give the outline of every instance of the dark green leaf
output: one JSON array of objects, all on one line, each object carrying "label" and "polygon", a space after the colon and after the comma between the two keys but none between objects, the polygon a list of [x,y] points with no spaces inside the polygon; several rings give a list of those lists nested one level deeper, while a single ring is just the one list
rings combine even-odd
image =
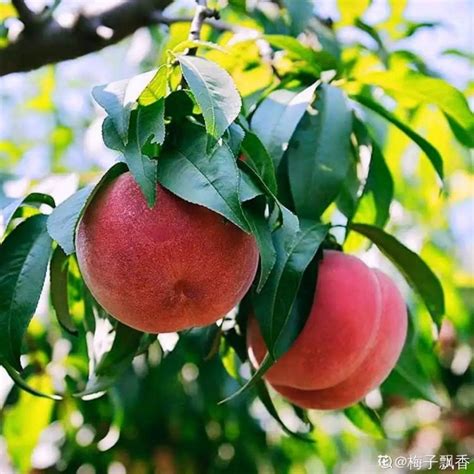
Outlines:
[{"label": "dark green leaf", "polygon": [[242,127],[236,123],[232,123],[226,132],[224,136],[224,141],[225,141],[235,157],[238,158],[242,143],[245,137],[246,133]]},{"label": "dark green leaf", "polygon": [[344,413],[349,420],[358,428],[365,433],[376,439],[384,439],[386,436],[379,417],[375,412],[361,403],[359,403],[344,410]]},{"label": "dark green leaf", "polygon": [[253,132],[247,132],[242,143],[242,150],[246,158],[246,164],[256,172],[272,193],[276,194],[277,190],[276,178],[275,173],[275,169],[271,158],[261,141]]},{"label": "dark green leaf", "polygon": [[123,153],[125,145],[122,139],[118,133],[116,128],[111,117],[106,117],[102,124],[102,138],[105,145],[109,148]]},{"label": "dark green leaf", "polygon": [[359,199],[359,194],[360,182],[357,171],[357,163],[354,157],[350,162],[349,168],[336,201],[337,207],[347,218],[350,222],[356,212]]},{"label": "dark green leaf", "polygon": [[377,226],[383,228],[388,220],[390,212],[390,208],[394,193],[394,184],[393,179],[384,157],[380,148],[365,126],[359,119],[354,120],[354,130],[359,146],[364,145],[372,148],[371,159],[367,178],[361,200],[371,195],[376,210],[375,223]]},{"label": "dark green leaf", "polygon": [[[156,200],[157,178],[157,160],[151,159],[142,152],[142,140],[146,141],[148,137],[156,132],[153,121],[143,118],[143,123],[139,124],[140,111],[134,111],[131,115],[130,120],[129,137],[123,153],[124,157],[129,169],[142,192],[150,209],[154,205]],[[142,131],[140,125],[147,126]],[[155,105],[150,106],[155,109]]]},{"label": "dark green leaf", "polygon": [[46,230],[47,216],[39,214],[32,217],[19,224],[7,237],[0,247],[0,357],[13,366],[16,370],[21,370],[20,357],[21,345],[24,334],[36,309],[43,286],[52,246],[51,239]]},{"label": "dark green leaf", "polygon": [[6,229],[10,221],[18,208],[22,206],[27,205],[37,207],[42,204],[46,204],[52,208],[55,208],[55,203],[54,198],[47,194],[34,192],[29,194],[24,198],[15,199],[11,198],[5,198],[0,204],[0,224]]},{"label": "dark green leaf", "polygon": [[141,106],[138,108],[137,127],[140,148],[143,147],[150,137],[152,137],[151,142],[153,144],[163,144],[165,137],[164,99],[161,99],[147,106]]},{"label": "dark green leaf", "polygon": [[174,120],[179,121],[188,116],[192,115],[194,106],[194,102],[190,96],[190,90],[179,90],[171,93],[165,100],[165,117],[170,118]]},{"label": "dark green leaf", "polygon": [[220,138],[233,121],[237,118],[241,108],[241,100],[234,83],[230,75],[226,71],[216,64],[203,58],[187,56],[179,56],[178,59],[180,63],[184,77],[201,109],[206,125],[207,132],[216,140]]},{"label": "dark green leaf", "polygon": [[437,149],[429,142],[400,120],[393,114],[378,103],[367,97],[362,95],[353,95],[352,98],[368,108],[374,111],[397,127],[419,146],[429,159],[438,175],[442,179],[444,178],[443,165],[443,160]]},{"label": "dark green leaf", "polygon": [[28,384],[28,383],[9,363],[5,361],[0,358],[0,365],[4,367],[6,371],[18,387],[34,396],[44,398],[55,400],[57,401],[62,399],[61,395],[54,394],[50,394],[38,391],[37,389]]},{"label": "dark green leaf", "polygon": [[235,158],[228,146],[218,146],[211,155],[207,154],[207,137],[203,127],[191,124],[182,124],[176,133],[174,143],[164,148],[159,160],[158,175],[158,181],[166,188],[183,199],[190,202],[204,206],[222,215],[246,232],[250,231],[241,207],[239,196],[240,177]]},{"label": "dark green leaf", "polygon": [[[259,325],[271,357],[275,360],[284,353],[298,335],[296,331],[282,337],[282,333],[286,328],[305,270],[313,259],[328,231],[328,226],[316,223],[303,222],[301,231],[293,226],[283,225],[273,233],[273,238],[277,259],[265,285],[260,292],[254,295],[254,308]],[[299,330],[303,327],[309,313],[297,315],[300,319]],[[297,319],[293,313],[292,319]],[[278,339],[282,338],[282,342]]]},{"label": "dark green leaf", "polygon": [[250,176],[243,170],[239,170],[240,174],[240,200],[242,203],[253,200],[255,198],[264,194],[263,192]]},{"label": "dark green leaf", "polygon": [[380,388],[382,393],[409,398],[418,398],[426,400],[443,407],[443,402],[421,363],[417,356],[414,338],[413,326],[409,323],[407,340],[405,344],[396,366],[389,376],[383,383]]},{"label": "dark green leaf", "polygon": [[94,372],[90,376],[85,389],[86,390],[74,395],[78,397],[82,397],[102,392],[109,388],[123,373],[130,365],[140,347],[140,343],[144,334],[121,323],[117,322],[114,341],[110,350],[106,352],[95,368]]},{"label": "dark green leaf", "polygon": [[291,27],[292,34],[296,36],[300,34],[303,30],[304,31],[309,22],[314,15],[314,4],[313,0],[301,0],[297,1],[291,0],[283,0],[285,7],[287,8],[290,19]]},{"label": "dark green leaf", "polygon": [[126,166],[122,163],[117,163],[108,170],[102,177],[96,186],[88,186],[79,190],[58,206],[48,218],[47,227],[50,235],[62,248],[67,256],[75,252],[75,234],[78,223],[84,212],[87,206],[102,186],[126,171]]},{"label": "dark green leaf", "polygon": [[265,200],[254,200],[245,204],[244,209],[250,228],[257,241],[260,255],[260,274],[257,288],[257,292],[259,292],[266,282],[274,266],[276,259],[276,252],[273,244],[271,232],[268,221],[264,216],[265,208]]},{"label": "dark green leaf", "polygon": [[316,111],[308,111],[299,124],[290,142],[287,152],[290,186],[297,213],[304,218],[313,219],[318,219],[324,211],[340,192],[350,164],[350,137],[352,126],[352,114],[342,90],[328,85],[322,85],[315,104]]},{"label": "dark green leaf", "polygon": [[371,240],[380,250],[385,255],[390,259],[403,275],[412,288],[420,295],[432,317],[436,324],[440,325],[445,311],[444,294],[440,281],[428,266],[421,258],[421,257],[400,243],[396,238],[385,232],[381,229],[372,225],[353,223],[350,228]]},{"label": "dark green leaf", "polygon": [[50,287],[51,301],[59,323],[65,330],[72,334],[77,334],[77,330],[70,314],[68,300],[68,265],[69,267],[68,257],[64,252],[60,246],[57,246],[52,257],[50,267]]},{"label": "dark green leaf", "polygon": [[285,150],[301,118],[312,101],[317,84],[316,83],[303,90],[290,90],[282,89],[272,92],[259,106],[253,116],[251,122],[251,128],[262,142],[272,159],[276,168],[279,164]]},{"label": "dark green leaf", "polygon": [[279,415],[276,409],[270,396],[267,388],[263,380],[259,380],[256,387],[257,394],[260,400],[274,420],[276,421],[285,433],[300,440],[311,443],[315,443],[314,439],[309,438],[300,433],[297,433],[289,429],[282,420]]}]

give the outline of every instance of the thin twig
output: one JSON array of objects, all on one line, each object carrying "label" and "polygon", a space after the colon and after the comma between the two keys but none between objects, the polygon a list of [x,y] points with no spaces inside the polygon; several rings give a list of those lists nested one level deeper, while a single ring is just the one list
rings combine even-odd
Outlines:
[{"label": "thin twig", "polygon": [[[207,0],[196,0],[197,5],[194,16],[191,23],[190,30],[188,38],[191,41],[200,41],[202,27],[205,21],[212,18],[219,20],[219,13],[215,10],[208,8],[207,4]],[[192,56],[196,54],[198,48],[191,48],[188,53],[188,55]]]}]

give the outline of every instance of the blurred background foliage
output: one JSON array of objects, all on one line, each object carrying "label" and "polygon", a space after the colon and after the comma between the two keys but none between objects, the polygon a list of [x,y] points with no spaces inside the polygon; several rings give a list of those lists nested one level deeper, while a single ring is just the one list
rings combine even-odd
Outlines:
[{"label": "blurred background foliage", "polygon": [[[160,335],[134,362],[108,393],[93,399],[67,398],[59,402],[35,397],[15,386],[4,370],[0,367],[0,472],[61,472],[85,474],[160,473],[212,473],[307,474],[376,472],[377,455],[474,454],[474,380],[473,353],[474,327],[474,179],[471,153],[457,142],[442,112],[428,104],[415,107],[409,90],[400,90],[396,103],[380,93],[381,101],[440,151],[445,165],[445,190],[441,193],[434,170],[416,146],[397,128],[368,111],[366,118],[375,128],[395,184],[395,199],[391,207],[390,232],[422,256],[441,279],[446,297],[446,317],[439,332],[435,331],[426,309],[405,287],[405,283],[375,248],[368,248],[362,239],[351,233],[344,250],[360,254],[366,262],[390,272],[405,291],[416,324],[412,338],[421,386],[425,377],[437,392],[432,397],[438,404],[397,395],[397,380],[392,376],[383,387],[367,396],[366,404],[378,411],[386,439],[370,423],[364,427],[372,436],[358,429],[341,412],[310,412],[308,420],[291,409],[278,397],[273,400],[288,428],[305,431],[311,421],[313,444],[287,436],[251,392],[222,405],[217,403],[240,387],[228,374],[249,376],[249,367],[239,364],[234,353],[222,345],[220,358],[212,355],[212,336],[206,328],[181,335]],[[161,25],[139,30],[119,44],[90,55],[27,73],[14,74],[0,78],[0,202],[5,195],[22,197],[31,191],[50,192],[59,203],[83,184],[93,181],[116,160],[116,153],[104,147],[101,135],[102,110],[95,106],[89,93],[93,86],[131,76],[156,65],[167,49],[187,38],[189,23],[177,23],[169,27]],[[234,0],[214,2],[225,21],[272,34],[299,33],[313,10],[322,18],[329,18],[339,41],[318,34],[323,49],[341,57],[346,90],[351,90],[351,79],[382,68],[402,74],[412,70],[447,79],[472,101],[474,90],[471,76],[473,11],[471,1],[423,0],[280,2],[287,8],[282,16],[274,2],[255,1]],[[97,359],[111,345],[109,320],[91,315],[83,304],[80,279],[74,283],[74,264],[69,297],[74,320],[91,317],[88,335],[73,337],[62,331],[52,314],[46,292],[42,298],[25,340],[29,355],[22,360],[29,386],[44,392],[77,389],[77,380],[88,377],[88,359]],[[271,85],[274,77],[298,66],[290,55],[276,55],[272,67],[262,59],[262,48],[253,40],[237,42],[232,33],[219,34],[205,26],[202,37],[227,46],[230,56],[212,49],[206,55],[230,71],[244,99],[244,107],[251,108],[261,90]],[[9,2],[0,2],[0,47],[5,47],[18,24],[16,11]],[[61,0],[54,14],[66,15],[84,8],[104,8],[115,1],[103,0],[90,5],[78,0]],[[179,1],[168,9],[172,15],[192,13],[193,2]],[[369,221],[375,210],[369,199],[357,211],[358,222]],[[328,211],[337,223],[338,212],[333,205]]]}]

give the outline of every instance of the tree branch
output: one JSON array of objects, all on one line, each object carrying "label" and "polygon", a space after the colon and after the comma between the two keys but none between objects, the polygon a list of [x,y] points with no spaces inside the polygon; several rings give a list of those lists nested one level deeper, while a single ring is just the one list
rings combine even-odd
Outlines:
[{"label": "tree branch", "polygon": [[[180,21],[189,21],[189,18],[180,18],[174,19],[163,16],[161,12],[173,0],[128,0],[108,10],[95,15],[78,15],[72,26],[62,26],[52,17],[31,28],[28,32],[27,18],[29,14],[35,15],[26,5],[23,0],[14,0],[19,13],[25,22],[25,29],[16,40],[0,51],[0,76],[16,72],[24,72],[36,69],[42,66],[80,57],[89,53],[97,51],[120,41],[142,27],[158,23],[164,23],[169,24]],[[232,27],[221,22],[217,23],[208,22],[220,30],[232,30]]]},{"label": "tree branch", "polygon": [[12,0],[12,3],[18,13],[19,20],[26,26],[24,27],[29,27],[36,22],[36,16],[34,12],[26,5],[25,0]]}]

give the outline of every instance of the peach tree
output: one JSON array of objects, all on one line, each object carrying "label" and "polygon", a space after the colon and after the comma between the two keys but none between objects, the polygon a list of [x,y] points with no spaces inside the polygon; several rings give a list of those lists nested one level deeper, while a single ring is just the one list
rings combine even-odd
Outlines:
[{"label": "peach tree", "polygon": [[[160,33],[150,69],[133,77],[94,87],[92,97],[104,113],[101,139],[115,153],[116,163],[98,175],[83,177],[80,188],[57,206],[52,195],[36,191],[15,198],[0,194],[3,233],[0,248],[0,363],[19,388],[35,396],[57,401],[58,419],[69,404],[87,405],[87,400],[103,396],[116,404],[117,391],[125,379],[132,385],[130,368],[137,357],[149,362],[158,356],[164,368],[156,390],[174,388],[172,354],[181,350],[183,362],[222,364],[234,382],[207,401],[219,409],[256,395],[286,434],[313,442],[313,426],[304,410],[288,401],[286,405],[302,422],[302,429],[289,428],[277,408],[282,402],[269,387],[265,379],[300,337],[310,316],[321,267],[328,252],[360,253],[369,250],[381,254],[407,283],[408,336],[396,366],[379,388],[383,399],[426,400],[445,407],[452,392],[435,340],[447,318],[464,338],[472,337],[472,323],[458,320],[445,300],[444,283],[435,259],[425,258],[400,236],[400,206],[416,213],[417,186],[429,190],[441,203],[450,192],[450,146],[464,151],[473,146],[474,120],[464,94],[431,72],[420,57],[397,48],[395,40],[414,35],[418,29],[434,26],[398,20],[400,28],[395,34],[387,25],[371,26],[362,21],[366,1],[342,12],[340,25],[314,14],[312,1],[258,2],[252,9],[235,0],[216,10],[200,0],[190,18],[176,18],[161,11],[169,2],[158,2],[145,24],[167,24],[167,33]],[[154,279],[149,291],[159,293],[164,274],[153,274],[167,257],[150,252],[155,243],[137,221],[157,219],[167,199],[180,199],[198,226],[202,208],[213,212],[226,233],[230,227],[254,241],[259,263],[242,295],[208,324],[198,305],[191,307],[189,324],[140,326],[133,317],[133,295],[125,293],[130,286],[136,294],[136,308],[144,308],[143,282],[134,280],[133,260],[125,260],[120,274],[115,271],[117,260],[142,248],[141,264]],[[237,270],[251,249],[239,255],[236,240],[227,245],[218,259],[204,257],[193,265],[213,231],[205,225],[193,234],[193,244],[170,256],[194,277],[213,271],[203,312],[219,302],[230,285],[241,285]],[[125,220],[131,206],[128,193],[112,219],[124,219],[124,227],[109,226],[105,204],[100,239],[103,246],[85,266],[78,245],[87,246],[92,234],[79,238],[81,226],[96,204],[126,172],[143,203],[129,220]],[[0,51],[5,74],[43,65],[13,58],[11,51],[40,34],[46,43],[55,13],[38,15],[16,4],[25,32]],[[345,408],[344,415],[360,429],[378,439],[386,436],[378,413],[361,401]],[[63,380],[57,387],[48,382],[53,350],[58,340],[66,340],[71,348],[62,366]],[[45,290],[49,300],[50,329],[37,338],[29,325]],[[249,363],[246,328],[253,317],[265,347],[258,364]],[[438,139],[427,136],[417,117],[428,117],[432,110],[451,145],[440,147]],[[342,42],[337,34],[343,25],[351,25],[372,40],[370,45]],[[180,344],[170,354],[160,346],[159,330],[179,331]],[[390,135],[409,145],[415,171],[408,176],[400,169],[404,151]],[[136,317],[177,320],[182,309],[178,305],[175,315],[154,300],[157,314]],[[107,288],[120,279],[117,314],[108,307]],[[81,55],[58,48],[44,64]],[[359,296],[366,291],[356,272],[345,276]],[[177,242],[185,230],[163,223],[158,232],[172,231]],[[98,45],[108,46],[107,30],[96,29]],[[120,30],[111,17],[102,18],[104,28]],[[430,209],[418,227],[430,226]],[[99,293],[94,279],[105,284]],[[111,248],[109,260],[101,258]],[[393,336],[387,331],[384,344]],[[345,298],[334,290],[334,298]],[[130,23],[137,21],[130,11]]]}]

